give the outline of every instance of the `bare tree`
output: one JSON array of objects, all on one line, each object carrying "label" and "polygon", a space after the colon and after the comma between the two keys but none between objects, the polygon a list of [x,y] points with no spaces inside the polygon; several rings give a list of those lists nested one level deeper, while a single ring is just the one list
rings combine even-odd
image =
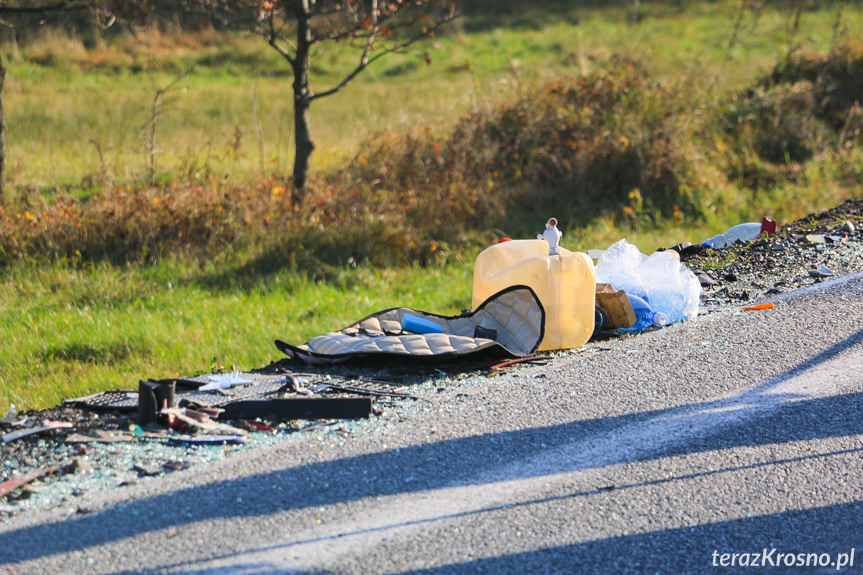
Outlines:
[{"label": "bare tree", "polygon": [[156,184],[156,156],[158,152],[157,141],[157,127],[159,118],[163,115],[166,103],[165,98],[171,94],[177,87],[192,71],[191,69],[186,69],[169,83],[161,87],[155,88],[151,108],[151,113],[147,120],[141,128],[141,132],[145,141],[148,157],[148,162],[149,182],[152,187]]},{"label": "bare tree", "polygon": [[[45,18],[56,15],[70,13],[79,13],[85,15],[89,21],[103,25],[109,25],[114,21],[107,3],[99,0],[0,0],[0,25],[11,28],[31,22],[43,23]],[[6,164],[5,141],[5,119],[3,107],[3,89],[6,77],[5,60],[0,52],[0,203],[4,198],[4,177]]]},{"label": "bare tree", "polygon": [[[433,37],[439,28],[456,17],[456,0],[198,0],[198,5],[226,24],[252,30],[260,35],[291,67],[293,74],[292,92],[293,98],[295,153],[293,168],[293,199],[296,204],[302,202],[311,156],[315,148],[311,135],[311,106],[314,101],[338,93],[368,67],[388,54],[403,51],[422,39]],[[355,48],[357,57],[355,63],[338,82],[321,90],[314,90],[311,74],[311,62],[318,44],[340,42]]]}]

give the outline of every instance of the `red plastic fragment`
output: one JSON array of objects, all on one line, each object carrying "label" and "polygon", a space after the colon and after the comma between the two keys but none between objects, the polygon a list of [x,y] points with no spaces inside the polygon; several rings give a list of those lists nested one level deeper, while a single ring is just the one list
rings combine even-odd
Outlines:
[{"label": "red plastic fragment", "polygon": [[272,427],[267,425],[259,422],[251,421],[250,424],[259,432],[272,432],[276,430]]},{"label": "red plastic fragment", "polygon": [[34,480],[55,470],[54,468],[44,468],[35,470],[23,475],[6,481],[0,484],[0,497],[5,495],[21,486]]}]

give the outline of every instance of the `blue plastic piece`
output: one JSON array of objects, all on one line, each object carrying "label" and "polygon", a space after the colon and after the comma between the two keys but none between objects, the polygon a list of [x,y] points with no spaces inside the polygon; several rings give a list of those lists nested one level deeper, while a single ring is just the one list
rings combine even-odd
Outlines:
[{"label": "blue plastic piece", "polygon": [[401,321],[401,325],[403,330],[409,331],[422,334],[429,333],[442,333],[442,326],[435,322],[410,314],[404,314]]},{"label": "blue plastic piece", "polygon": [[664,326],[667,322],[667,317],[665,313],[661,312],[655,312],[647,301],[640,297],[630,294],[626,294],[634,310],[636,318],[635,324],[628,328],[622,328],[625,330],[631,331],[643,329],[653,326]]}]

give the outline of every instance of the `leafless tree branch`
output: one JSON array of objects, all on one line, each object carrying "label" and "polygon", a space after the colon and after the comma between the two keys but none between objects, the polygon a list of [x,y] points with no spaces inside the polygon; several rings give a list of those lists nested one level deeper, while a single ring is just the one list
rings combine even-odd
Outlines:
[{"label": "leafless tree branch", "polygon": [[452,20],[452,16],[446,16],[427,28],[420,33],[412,36],[370,56],[369,53],[374,44],[374,41],[380,34],[369,34],[368,41],[357,66],[346,75],[338,84],[331,88],[320,92],[314,92],[310,94],[310,100],[320,99],[334,94],[340,91],[369,66],[386,55],[403,51],[412,45],[434,34],[442,26]]}]

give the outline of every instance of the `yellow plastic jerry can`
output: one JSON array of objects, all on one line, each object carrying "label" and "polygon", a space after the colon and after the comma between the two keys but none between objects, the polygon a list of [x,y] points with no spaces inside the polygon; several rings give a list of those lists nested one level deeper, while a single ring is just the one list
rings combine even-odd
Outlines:
[{"label": "yellow plastic jerry can", "polygon": [[549,245],[544,239],[506,241],[485,249],[477,256],[474,269],[472,307],[474,309],[492,295],[512,285],[527,285],[534,290],[545,310],[545,335],[539,346],[539,350],[553,350],[579,347],[588,341],[594,329],[596,277],[592,259],[585,253],[571,251],[560,248],[560,255],[549,255]]}]

